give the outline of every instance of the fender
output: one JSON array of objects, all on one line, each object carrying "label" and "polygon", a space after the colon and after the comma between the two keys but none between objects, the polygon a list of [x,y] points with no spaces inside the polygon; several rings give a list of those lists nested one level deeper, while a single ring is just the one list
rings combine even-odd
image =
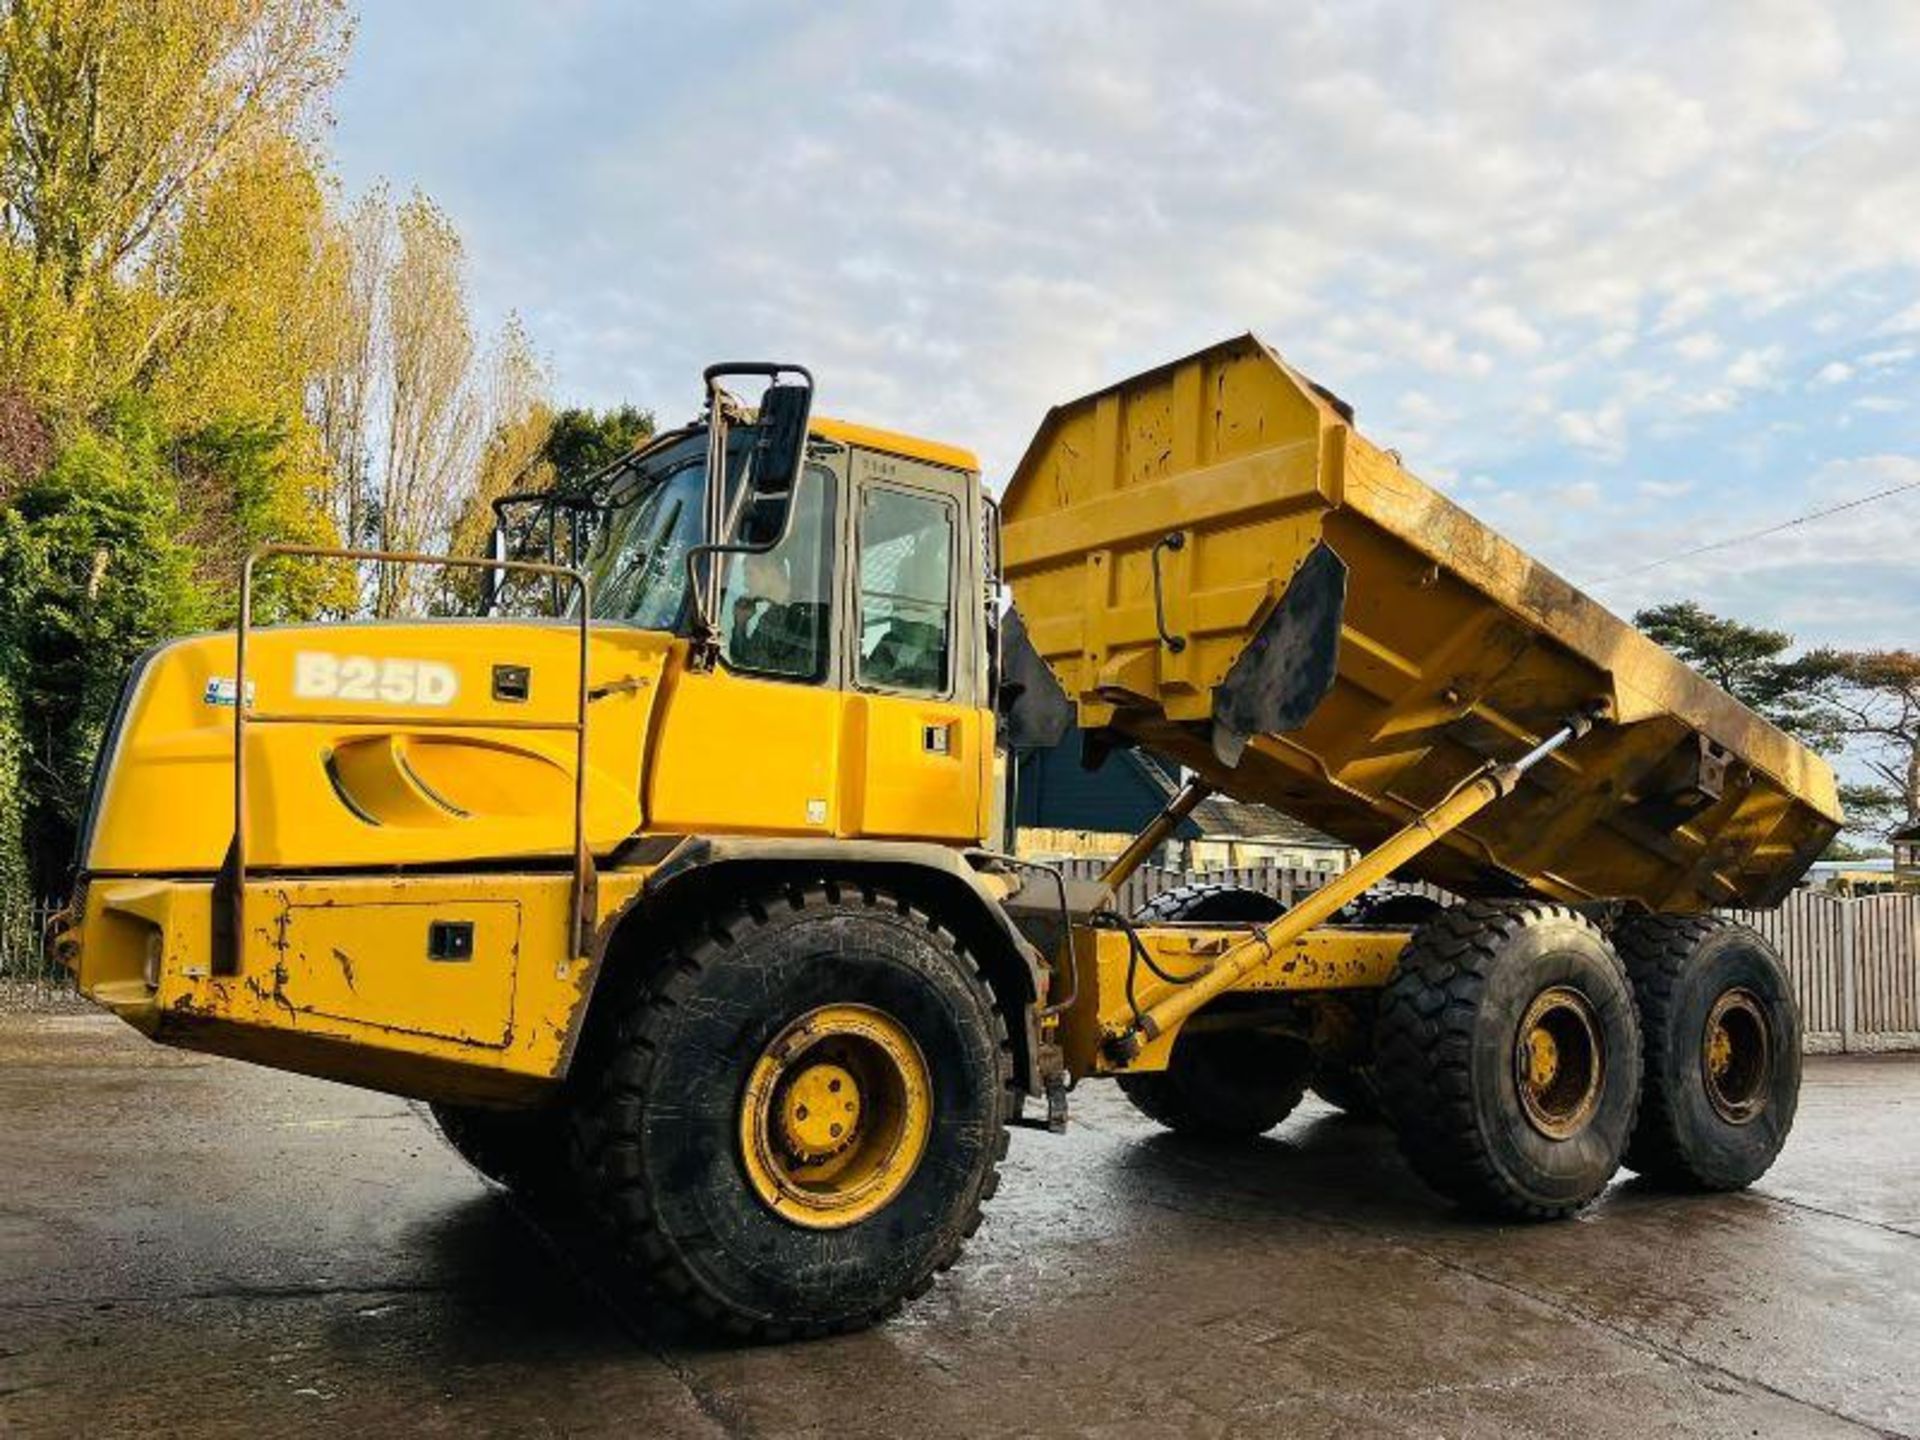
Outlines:
[{"label": "fender", "polygon": [[940,920],[975,957],[1007,1021],[1017,1079],[1030,1095],[1044,1094],[1042,1051],[1036,1012],[1047,983],[1048,963],[1016,927],[1002,904],[1021,887],[1016,876],[983,874],[993,856],[924,842],[736,836],[643,837],[632,858],[666,851],[635,895],[603,921],[563,1055],[562,1077],[570,1068],[593,997],[608,960],[631,921],[667,911],[714,883],[736,893],[756,877],[868,878],[905,894]]}]

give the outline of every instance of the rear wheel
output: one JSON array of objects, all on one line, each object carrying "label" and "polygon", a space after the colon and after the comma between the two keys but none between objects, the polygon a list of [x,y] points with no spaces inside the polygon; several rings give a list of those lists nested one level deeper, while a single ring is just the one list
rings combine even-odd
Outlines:
[{"label": "rear wheel", "polygon": [[1182,1030],[1175,1040],[1167,1070],[1122,1074],[1117,1079],[1122,1092],[1140,1113],[1177,1133],[1218,1140],[1257,1138],[1289,1116],[1302,1099],[1313,1065],[1311,1050],[1299,1040],[1251,1030]]},{"label": "rear wheel", "polygon": [[1250,888],[1217,882],[1194,882],[1165,891],[1138,909],[1133,917],[1136,923],[1147,924],[1158,922],[1223,923],[1264,923],[1279,918],[1286,908],[1276,897]]},{"label": "rear wheel", "polygon": [[1336,918],[1337,923],[1369,928],[1393,929],[1397,928],[1414,929],[1438,917],[1446,908],[1440,901],[1428,896],[1407,892],[1388,892],[1363,895],[1344,909]]},{"label": "rear wheel", "polygon": [[[1206,1045],[1196,1045],[1178,1074],[1126,1076],[1121,1085],[1138,1110],[1178,1131],[1221,1136],[1262,1134],[1288,1116],[1302,1097],[1291,1088],[1303,1062],[1304,1048],[1294,1041],[1270,1038],[1261,1055],[1201,1054]],[[1285,913],[1285,905],[1265,892],[1223,883],[1197,882],[1167,890],[1136,912],[1135,922],[1268,923]],[[1368,1068],[1329,1062],[1314,1063],[1307,1057],[1308,1084],[1322,1099],[1356,1118],[1375,1118],[1379,1112]],[[1234,1084],[1233,1075],[1252,1072],[1266,1092],[1264,1103],[1226,1102],[1237,1123],[1229,1123],[1215,1099]],[[1376,903],[1410,899],[1437,910],[1435,902],[1416,896],[1379,896]]]},{"label": "rear wheel", "polygon": [[977,971],[951,935],[925,914],[886,892],[828,884],[769,895],[713,920],[654,977],[602,1014],[576,1124],[575,1161],[582,1187],[623,1253],[653,1288],[719,1328],[749,1337],[777,1338],[861,1327],[889,1315],[953,1262],[996,1187],[1010,1097],[1011,1059],[1005,1028]]},{"label": "rear wheel", "polygon": [[1790,981],[1778,956],[1761,936],[1744,926],[1709,916],[1633,916],[1616,928],[1615,939],[1635,986],[1645,1046],[1645,1093],[1625,1163],[1653,1182],[1683,1189],[1726,1190],[1746,1187],[1766,1172],[1786,1140],[1795,1115],[1801,1072],[1801,1024]]},{"label": "rear wheel", "polygon": [[1435,1189],[1472,1210],[1524,1218],[1559,1218],[1596,1197],[1618,1167],[1633,1126],[1640,1081],[1640,1046],[1632,993],[1621,961],[1594,925],[1564,906],[1542,903],[1502,904],[1474,901],[1452,908],[1414,934],[1381,998],[1376,1028],[1375,1071],[1383,1104],[1411,1166]]}]

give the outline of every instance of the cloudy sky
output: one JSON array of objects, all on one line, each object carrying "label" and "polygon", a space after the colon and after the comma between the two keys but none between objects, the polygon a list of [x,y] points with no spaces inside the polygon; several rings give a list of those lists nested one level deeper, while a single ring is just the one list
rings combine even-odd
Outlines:
[{"label": "cloudy sky", "polygon": [[1786,627],[1807,643],[1920,645],[1920,488],[1758,541],[1627,575],[1653,560],[1920,478],[1920,7],[1909,3],[1547,6],[1367,4],[662,5],[414,1],[365,5],[334,143],[350,191],[380,176],[432,193],[466,233],[481,316],[523,315],[568,401],[636,401],[675,421],[692,412],[703,363],[752,355],[809,362],[830,412],[973,445],[997,483],[1048,405],[1247,328],[1355,405],[1363,430],[1618,610],[1676,596]]}]

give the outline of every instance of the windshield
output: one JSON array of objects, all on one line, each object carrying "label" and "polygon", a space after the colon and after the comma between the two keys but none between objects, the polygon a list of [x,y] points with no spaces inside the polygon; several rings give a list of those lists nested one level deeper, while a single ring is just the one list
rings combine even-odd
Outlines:
[{"label": "windshield", "polygon": [[649,457],[639,472],[638,488],[611,508],[596,537],[586,566],[590,576],[593,614],[596,619],[625,621],[650,629],[679,630],[688,600],[687,552],[702,538],[704,481],[707,438],[697,432]]},{"label": "windshield", "polygon": [[[592,587],[592,612],[595,619],[628,622],[644,628],[687,633],[691,615],[687,554],[704,539],[704,489],[708,434],[701,428],[650,453],[616,479],[585,563]],[[738,496],[757,435],[755,425],[735,423],[727,431],[727,503],[730,508]]]}]

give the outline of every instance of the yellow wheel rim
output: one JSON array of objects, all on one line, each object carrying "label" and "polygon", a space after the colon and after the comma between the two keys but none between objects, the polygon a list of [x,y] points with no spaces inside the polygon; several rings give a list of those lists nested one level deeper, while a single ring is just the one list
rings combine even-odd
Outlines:
[{"label": "yellow wheel rim", "polygon": [[1773,1063],[1771,1031],[1764,1005],[1754,993],[1744,988],[1732,988],[1719,996],[1708,1015],[1703,1034],[1701,1063],[1708,1099],[1721,1118],[1737,1126],[1752,1121],[1765,1108]]},{"label": "yellow wheel rim", "polygon": [[1519,1027],[1515,1058],[1516,1087],[1527,1119],[1539,1133],[1556,1140],[1570,1139],[1588,1123],[1598,1106],[1605,1074],[1605,1055],[1596,1013],[1584,995],[1569,987],[1555,986],[1536,995]]},{"label": "yellow wheel rim", "polygon": [[895,1199],[910,1181],[926,1151],[931,1124],[931,1089],[926,1062],[909,1033],[887,1014],[865,1005],[836,1005],[813,1010],[788,1025],[762,1053],[751,1072],[741,1101],[739,1125],[743,1164],[752,1191],[775,1212],[798,1226],[819,1229],[843,1228],[870,1217]]}]

